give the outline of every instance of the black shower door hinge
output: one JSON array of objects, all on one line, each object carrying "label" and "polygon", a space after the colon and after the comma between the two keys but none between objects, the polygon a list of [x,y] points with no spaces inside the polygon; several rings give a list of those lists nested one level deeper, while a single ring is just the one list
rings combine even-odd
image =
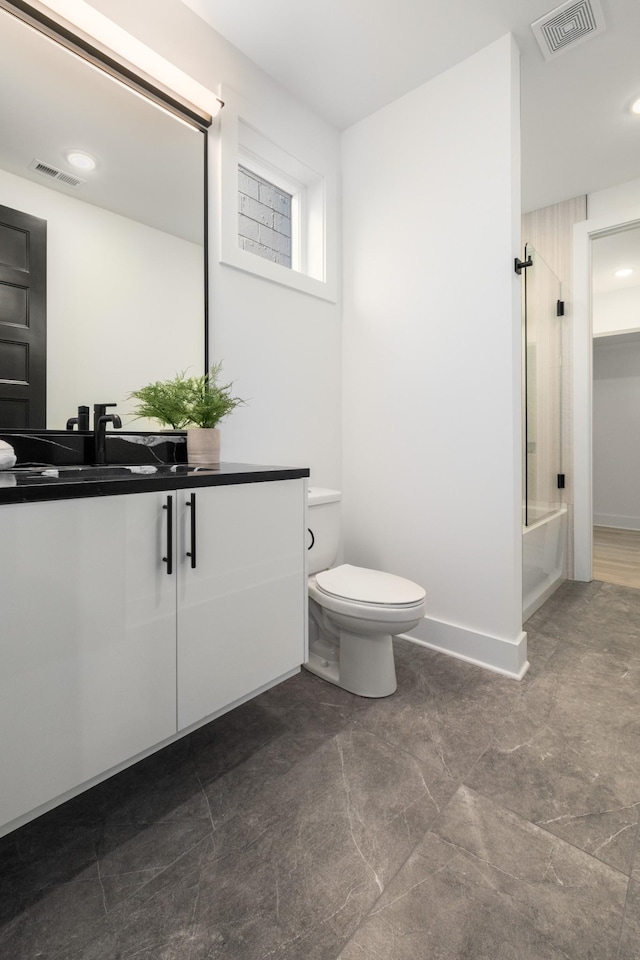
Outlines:
[{"label": "black shower door hinge", "polygon": [[522,262],[517,256],[514,260],[514,267],[516,274],[520,275],[522,272],[522,270],[533,265],[533,261],[530,255],[527,260]]},{"label": "black shower door hinge", "polygon": [[562,300],[557,300],[556,316],[560,317],[565,315],[565,302]]},{"label": "black shower door hinge", "polygon": [[557,485],[558,489],[564,489],[565,487],[565,474],[560,472],[557,476]]}]

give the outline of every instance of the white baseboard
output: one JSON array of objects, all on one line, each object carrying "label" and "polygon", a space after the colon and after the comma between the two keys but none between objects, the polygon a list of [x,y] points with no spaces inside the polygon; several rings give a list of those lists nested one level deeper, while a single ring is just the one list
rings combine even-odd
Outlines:
[{"label": "white baseboard", "polygon": [[413,633],[402,635],[403,639],[449,655],[492,671],[519,680],[523,678],[529,667],[527,656],[527,632],[521,632],[517,638],[511,641],[479,633],[456,625],[425,617]]},{"label": "white baseboard", "polygon": [[624,516],[594,513],[593,518],[593,522],[595,526],[599,526],[631,530],[640,530],[640,517],[630,517]]}]

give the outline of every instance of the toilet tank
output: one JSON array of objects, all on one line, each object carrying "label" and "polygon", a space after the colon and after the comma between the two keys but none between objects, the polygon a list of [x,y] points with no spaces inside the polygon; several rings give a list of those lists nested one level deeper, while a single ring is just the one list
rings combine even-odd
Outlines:
[{"label": "toilet tank", "polygon": [[316,487],[308,487],[308,500],[307,523],[308,530],[307,545],[307,574],[313,574],[329,568],[334,562],[337,556],[340,539],[340,512],[341,492],[336,490]]}]

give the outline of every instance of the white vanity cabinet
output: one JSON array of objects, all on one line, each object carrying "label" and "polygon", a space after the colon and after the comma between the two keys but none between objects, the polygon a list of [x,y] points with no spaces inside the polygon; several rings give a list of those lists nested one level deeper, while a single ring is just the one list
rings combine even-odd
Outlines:
[{"label": "white vanity cabinet", "polygon": [[306,657],[305,479],[288,479],[41,502],[0,504],[0,835],[93,780],[193,728],[297,670]]},{"label": "white vanity cabinet", "polygon": [[175,646],[175,600],[159,553],[164,540],[163,495],[155,493],[0,505],[0,823],[6,823],[44,804],[176,733]]},{"label": "white vanity cabinet", "polygon": [[[183,730],[266,685],[300,665],[305,660],[306,610],[305,545],[305,516],[306,484],[298,479],[275,482],[233,485],[177,491],[180,509],[178,513],[178,636],[177,659],[178,683],[178,727]],[[192,550],[193,507],[187,505],[194,497],[195,506],[196,558],[187,556]]]}]

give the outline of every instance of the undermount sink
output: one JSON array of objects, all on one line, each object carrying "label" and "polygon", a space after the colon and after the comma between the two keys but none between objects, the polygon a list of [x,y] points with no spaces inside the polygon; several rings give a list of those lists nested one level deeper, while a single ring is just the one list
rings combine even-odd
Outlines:
[{"label": "undermount sink", "polygon": [[88,479],[92,478],[99,479],[118,476],[130,476],[132,472],[138,472],[135,468],[119,465],[82,465],[78,466],[64,466],[51,468],[42,472],[46,475],[52,474],[57,472],[58,476],[71,477],[77,475],[81,475]]},{"label": "undermount sink", "polygon": [[[117,472],[121,472],[125,473],[136,472],[142,468],[136,466],[103,464],[101,465],[74,465],[53,467],[48,469],[55,469],[62,473],[99,473],[106,472],[110,473]],[[155,472],[156,468],[151,466],[143,469]]]},{"label": "undermount sink", "polygon": [[150,465],[86,465],[44,465],[15,467],[12,472],[24,474],[35,474],[45,477],[72,477],[80,474],[88,479],[104,479],[119,476],[125,477],[134,474],[152,474],[157,472],[157,467]]}]

